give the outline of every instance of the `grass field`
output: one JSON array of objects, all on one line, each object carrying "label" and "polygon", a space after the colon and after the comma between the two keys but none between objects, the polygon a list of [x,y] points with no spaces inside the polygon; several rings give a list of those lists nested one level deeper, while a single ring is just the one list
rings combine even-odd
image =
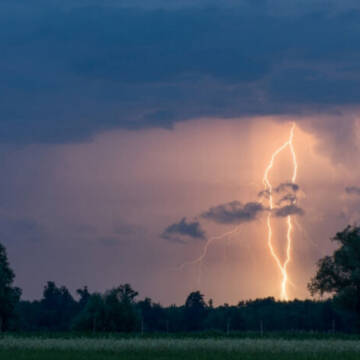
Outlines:
[{"label": "grass field", "polygon": [[241,359],[294,360],[317,359],[322,360],[343,359],[347,360],[360,359],[360,341],[354,340],[338,340],[334,339],[320,340],[249,339],[138,339],[85,338],[63,339],[59,338],[51,339],[33,337],[29,338],[13,337],[7,336],[0,339],[0,359],[19,360],[46,360],[50,359],[59,360],[112,360],[119,359],[138,360],[143,359],[170,360],[190,359],[188,360],[222,359],[226,360]]}]

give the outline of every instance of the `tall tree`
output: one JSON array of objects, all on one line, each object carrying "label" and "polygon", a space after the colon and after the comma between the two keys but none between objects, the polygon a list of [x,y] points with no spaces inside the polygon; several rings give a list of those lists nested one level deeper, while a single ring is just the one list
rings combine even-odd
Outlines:
[{"label": "tall tree", "polygon": [[168,330],[168,323],[165,311],[163,307],[159,304],[155,303],[149,298],[145,298],[144,300],[137,302],[137,306],[140,311],[142,324],[142,330],[156,331],[154,330],[160,331],[164,331]]},{"label": "tall tree", "polygon": [[43,297],[41,301],[42,312],[39,325],[49,330],[66,330],[69,328],[72,317],[76,314],[76,303],[69,291],[65,286],[57,287],[55,283],[50,281],[45,285],[43,293]]},{"label": "tall tree", "polygon": [[73,327],[75,330],[88,331],[93,331],[128,332],[134,331],[138,328],[139,316],[135,302],[135,297],[139,294],[133,290],[129,284],[125,284],[107,291],[104,295],[98,294],[91,294],[86,304],[82,310],[73,321]]},{"label": "tall tree", "polygon": [[360,326],[360,227],[356,226],[349,226],[340,232],[332,239],[338,246],[338,247],[331,256],[326,256],[319,260],[317,272],[308,285],[308,287],[312,295],[318,293],[322,295],[326,293],[333,294],[340,303],[353,310],[357,313],[358,319],[358,326]]},{"label": "tall tree", "polygon": [[90,331],[94,332],[98,331],[102,331],[106,329],[105,316],[105,305],[104,300],[102,295],[97,293],[93,293],[89,298],[86,304],[80,313],[74,318],[72,326],[74,330],[86,331]]},{"label": "tall tree", "polygon": [[186,300],[185,305],[185,316],[188,330],[193,331],[200,330],[206,315],[206,304],[204,300],[204,295],[197,291],[189,294]]},{"label": "tall tree", "polygon": [[15,275],[9,264],[5,247],[0,243],[0,332],[7,328],[10,320],[14,314],[15,307],[19,300],[21,295],[21,290],[18,288],[13,286]]},{"label": "tall tree", "polygon": [[78,303],[80,310],[84,309],[89,300],[91,296],[90,292],[88,290],[87,286],[82,287],[84,288],[80,288],[76,290],[76,292],[80,297]]},{"label": "tall tree", "polygon": [[112,331],[128,332],[135,331],[138,323],[138,314],[136,310],[135,303],[135,299],[138,294],[137,292],[133,290],[129,284],[125,284],[118,287],[114,288],[106,293],[104,298],[105,302],[106,322],[107,330]]}]

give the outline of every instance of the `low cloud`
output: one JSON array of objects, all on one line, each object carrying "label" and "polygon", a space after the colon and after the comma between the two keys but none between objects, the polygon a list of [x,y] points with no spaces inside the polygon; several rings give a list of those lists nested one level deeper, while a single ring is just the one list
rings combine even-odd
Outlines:
[{"label": "low cloud", "polygon": [[250,222],[256,219],[258,215],[262,212],[266,210],[262,204],[258,202],[251,202],[244,204],[238,201],[232,201],[232,202],[212,207],[201,215],[204,218],[218,223],[225,224],[237,224],[246,222]]},{"label": "low cloud", "polygon": [[268,191],[270,190],[263,190],[258,193],[258,197],[261,198],[269,199],[270,192]]},{"label": "low cloud", "polygon": [[[292,194],[288,193],[280,199],[275,208],[271,209],[258,202],[249,202],[244,204],[239,201],[234,201],[216,206],[212,207],[200,215],[201,218],[215,222],[215,223],[236,225],[251,222],[257,220],[260,214],[265,212],[272,215],[272,216],[281,218],[291,215],[304,215],[304,210],[296,205],[296,196]],[[188,222],[185,216],[180,222],[169,225],[161,235],[162,238],[172,241],[184,244],[188,242],[183,238],[205,239],[205,232],[198,221]],[[285,201],[287,205],[281,206]],[[296,192],[299,187],[294,187]]]},{"label": "low cloud", "polygon": [[278,199],[277,205],[280,206],[284,203],[291,205],[296,203],[297,197],[295,195],[288,193],[279,200]]},{"label": "low cloud", "polygon": [[287,205],[273,210],[273,214],[277,217],[285,217],[291,215],[298,215],[302,216],[305,213],[303,209],[294,204],[290,204],[292,205]]},{"label": "low cloud", "polygon": [[175,223],[167,227],[161,236],[164,239],[175,242],[186,243],[184,237],[187,238],[203,240],[206,238],[205,232],[198,221],[187,221],[186,216],[177,223]]},{"label": "low cloud", "polygon": [[349,186],[345,188],[345,192],[350,195],[356,195],[360,196],[360,187],[354,186]]},{"label": "low cloud", "polygon": [[295,192],[297,192],[299,189],[299,185],[291,182],[284,182],[286,183],[282,183],[275,188],[274,190],[277,194],[278,193],[284,192],[289,190]]},{"label": "low cloud", "polygon": [[[291,182],[286,182],[278,185],[277,187],[273,188],[273,193],[278,193],[276,194],[282,193],[288,191],[292,191],[290,192],[296,193],[298,192],[300,188],[299,185]],[[270,194],[270,192],[267,188],[267,190],[263,190],[258,193],[258,197],[268,199]]]}]

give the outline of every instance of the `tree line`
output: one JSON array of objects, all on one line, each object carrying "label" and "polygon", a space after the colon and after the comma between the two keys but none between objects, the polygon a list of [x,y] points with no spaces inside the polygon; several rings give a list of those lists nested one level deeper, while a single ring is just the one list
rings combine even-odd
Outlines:
[{"label": "tree line", "polygon": [[182,306],[173,305],[165,307],[149,298],[138,300],[139,293],[128,284],[120,285],[103,293],[91,292],[86,286],[76,291],[75,298],[65,286],[58,286],[51,280],[45,285],[41,299],[33,301],[21,300],[21,290],[13,285],[15,275],[10,267],[4,246],[0,244],[0,330],[5,331],[50,331],[113,332],[165,332],[174,333],[198,331],[216,331],[228,333],[232,331],[310,331],[327,332],[331,331],[350,332],[358,332],[360,327],[360,227],[349,226],[332,239],[339,245],[334,253],[319,260],[317,272],[308,284],[311,294],[331,294],[327,300],[309,300],[277,301],[271,297],[261,299],[242,301],[235,305],[226,304],[215,307],[212,300],[206,301],[204,295],[198,291],[190,292]]}]

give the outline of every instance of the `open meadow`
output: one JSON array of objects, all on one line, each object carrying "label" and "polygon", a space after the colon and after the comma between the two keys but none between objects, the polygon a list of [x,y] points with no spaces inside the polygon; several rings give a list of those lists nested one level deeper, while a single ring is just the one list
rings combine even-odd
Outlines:
[{"label": "open meadow", "polygon": [[212,338],[203,339],[191,338],[180,339],[164,338],[149,339],[131,338],[124,339],[116,338],[65,338],[19,337],[6,336],[0,340],[0,358],[12,360],[43,360],[47,359],[60,360],[106,360],[125,359],[129,360],[152,359],[169,359],[173,360],[182,359],[245,359],[295,359],[318,359],[325,360],[346,359],[351,360],[360,358],[360,340],[321,339],[311,340],[307,339],[301,340],[271,339],[226,339],[222,338],[218,339]]}]

